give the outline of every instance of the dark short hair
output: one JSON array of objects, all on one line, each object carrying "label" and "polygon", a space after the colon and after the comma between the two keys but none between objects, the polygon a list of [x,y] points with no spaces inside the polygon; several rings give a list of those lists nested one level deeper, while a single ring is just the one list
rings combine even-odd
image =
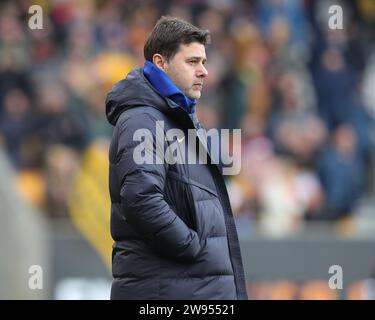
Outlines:
[{"label": "dark short hair", "polygon": [[144,48],[144,55],[145,59],[152,62],[154,53],[160,54],[168,60],[174,56],[178,52],[180,44],[188,44],[193,42],[197,42],[206,46],[210,41],[210,34],[208,30],[199,29],[199,28],[181,19],[168,16],[162,16],[157,22],[154,28],[147,39]]}]

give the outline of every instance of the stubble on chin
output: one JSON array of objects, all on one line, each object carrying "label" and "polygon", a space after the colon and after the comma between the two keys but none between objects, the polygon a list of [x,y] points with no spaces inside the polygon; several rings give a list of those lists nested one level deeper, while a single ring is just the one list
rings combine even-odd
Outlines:
[{"label": "stubble on chin", "polygon": [[189,98],[195,100],[199,99],[201,96],[201,92],[197,91],[193,91],[191,95],[188,95]]}]

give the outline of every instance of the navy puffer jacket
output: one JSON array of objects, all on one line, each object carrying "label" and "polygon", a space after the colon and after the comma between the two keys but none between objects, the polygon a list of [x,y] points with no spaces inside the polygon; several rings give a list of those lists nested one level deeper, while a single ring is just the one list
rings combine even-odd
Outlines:
[{"label": "navy puffer jacket", "polygon": [[[195,154],[205,137],[200,134],[195,136],[197,148],[188,147],[188,129],[199,129],[200,125],[195,115],[190,115],[171,100],[160,95],[152,86],[144,76],[141,68],[136,68],[123,80],[117,83],[109,93],[106,102],[106,113],[109,122],[115,126],[109,152],[110,168],[109,177],[111,204],[111,234],[114,240],[112,262],[113,281],[111,295],[111,299],[247,299],[241,255],[232,213],[224,181],[219,166],[214,164],[169,164],[163,161],[164,152],[173,142],[157,139],[157,133],[174,128],[182,130],[187,138],[179,139],[178,152],[183,148],[186,158],[189,152]],[[153,158],[153,164],[137,164],[133,158],[134,152],[141,142],[133,138],[135,131],[141,128],[147,129],[152,135],[153,145],[146,149]],[[162,154],[155,150],[163,150]]]}]

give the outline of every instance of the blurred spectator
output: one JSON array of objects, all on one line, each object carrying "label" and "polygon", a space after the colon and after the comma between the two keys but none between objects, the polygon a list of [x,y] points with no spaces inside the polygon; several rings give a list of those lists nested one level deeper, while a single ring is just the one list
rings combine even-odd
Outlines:
[{"label": "blurred spectator", "polygon": [[296,44],[302,45],[306,40],[306,23],[303,6],[302,2],[285,0],[265,0],[263,1],[258,1],[257,15],[259,22],[260,29],[265,37],[266,35],[273,31],[277,31],[276,25],[287,23],[288,33],[290,32],[290,36],[287,44],[290,49]]},{"label": "blurred spectator", "polygon": [[12,89],[7,92],[4,101],[4,109],[0,118],[0,138],[3,142],[14,165],[18,169],[23,168],[26,164],[22,157],[21,148],[26,139],[33,129],[33,123],[32,112],[29,98],[24,91],[17,89]]},{"label": "blurred spectator", "polygon": [[331,129],[340,123],[349,121],[351,114],[351,109],[354,109],[353,93],[356,82],[355,74],[352,68],[347,64],[342,55],[337,49],[329,48],[322,53],[320,60],[320,65],[314,74],[314,78],[316,86],[318,102],[318,108],[319,112],[329,129]]},{"label": "blurred spectator", "polygon": [[325,197],[326,207],[319,218],[330,220],[336,219],[353,213],[354,205],[360,194],[364,171],[363,164],[359,156],[358,149],[358,145],[356,132],[350,124],[341,124],[334,130],[331,142],[327,146],[322,152],[318,162],[318,170],[325,192]]},{"label": "blurred spectator", "polygon": [[72,149],[65,146],[56,144],[49,147],[46,153],[45,163],[46,163],[45,169],[46,191],[46,201],[45,208],[53,218],[68,218],[68,206],[73,190],[74,181],[75,175],[79,167],[79,163],[77,153]]},{"label": "blurred spectator", "polygon": [[267,129],[268,135],[275,143],[276,151],[281,154],[293,155],[299,162],[305,163],[310,163],[315,153],[321,146],[326,136],[325,127],[321,120],[315,115],[312,94],[312,90],[307,79],[300,73],[291,70],[280,74],[275,92],[278,96],[274,100],[274,107],[268,118],[268,127]]},{"label": "blurred spectator", "polygon": [[37,101],[38,107],[38,112],[36,122],[36,131],[41,140],[47,145],[52,144],[62,143],[75,148],[80,149],[84,148],[87,142],[87,132],[82,121],[77,113],[73,110],[69,109],[67,93],[63,86],[59,86],[58,83],[50,84],[43,84],[40,88]]}]

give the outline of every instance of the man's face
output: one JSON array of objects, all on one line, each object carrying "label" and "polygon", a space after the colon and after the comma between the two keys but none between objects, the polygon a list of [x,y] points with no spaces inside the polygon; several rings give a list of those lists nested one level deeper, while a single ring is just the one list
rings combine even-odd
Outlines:
[{"label": "man's face", "polygon": [[185,95],[191,99],[199,99],[201,95],[201,91],[203,87],[203,80],[209,74],[204,66],[206,59],[205,46],[197,42],[194,42],[189,44],[181,44],[179,50],[169,61],[164,63],[164,70],[174,83]]}]

